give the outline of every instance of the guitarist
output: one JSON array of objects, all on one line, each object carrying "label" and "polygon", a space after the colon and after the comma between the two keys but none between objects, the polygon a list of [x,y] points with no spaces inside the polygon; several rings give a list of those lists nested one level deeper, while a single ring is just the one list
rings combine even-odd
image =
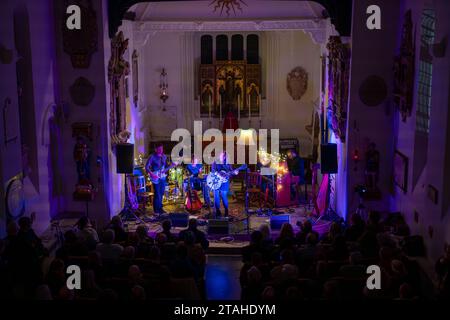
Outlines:
[{"label": "guitarist", "polygon": [[194,189],[198,191],[202,190],[204,201],[204,207],[209,209],[210,205],[210,192],[208,187],[204,178],[203,179],[199,177],[202,174],[203,166],[193,154],[192,156],[191,163],[186,165],[186,169],[191,177],[189,179],[190,186]]},{"label": "guitarist", "polygon": [[[214,191],[214,203],[216,214],[216,218],[221,216],[220,205],[221,200],[224,207],[225,213],[224,217],[228,217],[228,197],[229,187],[230,185],[228,180],[227,182],[223,183],[219,189]],[[229,173],[235,175],[239,172],[237,170],[233,170],[232,166],[227,163],[227,156],[226,152],[222,152],[219,157],[219,161],[212,164],[211,172],[221,172],[226,174]]]},{"label": "guitarist", "polygon": [[[167,157],[164,153],[162,142],[155,145],[154,152],[148,159],[145,167],[152,180],[158,180],[158,176],[154,173],[165,168],[169,165]],[[166,213],[163,209],[163,197],[165,189],[166,183],[166,177],[159,179],[159,183],[153,183],[154,191],[154,197],[153,206],[155,214],[161,214]]]}]

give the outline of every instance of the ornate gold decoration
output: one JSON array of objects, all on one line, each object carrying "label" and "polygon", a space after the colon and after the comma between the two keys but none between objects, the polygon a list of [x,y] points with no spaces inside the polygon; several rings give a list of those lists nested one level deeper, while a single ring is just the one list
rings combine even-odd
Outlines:
[{"label": "ornate gold decoration", "polygon": [[287,79],[287,90],[291,97],[295,100],[300,100],[302,96],[306,93],[308,80],[308,73],[301,67],[296,67],[288,74]]},{"label": "ornate gold decoration", "polygon": [[97,19],[95,10],[93,9],[92,0],[75,0],[70,1],[66,1],[66,5],[63,6],[64,10],[65,11],[69,4],[75,4],[79,6],[81,10],[81,12],[83,27],[79,30],[69,30],[66,26],[66,21],[64,18],[61,26],[62,30],[64,52],[70,55],[72,66],[75,68],[87,69],[90,65],[92,54],[98,50],[98,36]]},{"label": "ornate gold decoration", "polygon": [[349,45],[342,43],[340,37],[336,36],[331,36],[327,45],[327,48],[329,52],[328,61],[328,89],[329,97],[328,112],[332,128],[337,137],[344,143],[347,124],[347,109],[349,90],[350,51]]},{"label": "ornate gold decoration", "polygon": [[229,16],[232,9],[234,13],[236,16],[236,9],[242,12],[242,9],[241,4],[248,5],[242,0],[213,0],[210,4],[210,6],[214,5],[214,12],[216,12],[220,7],[220,13],[222,16],[224,9],[225,9],[227,16]]},{"label": "ornate gold decoration", "polygon": [[128,62],[123,57],[124,54],[128,47],[128,39],[124,39],[124,33],[120,32],[111,40],[111,57],[108,66],[108,78],[110,86],[110,95],[111,99],[110,104],[110,133],[114,145],[116,141],[125,142],[124,138],[119,136],[122,132],[126,131],[126,92],[125,77],[130,73],[130,67]]}]

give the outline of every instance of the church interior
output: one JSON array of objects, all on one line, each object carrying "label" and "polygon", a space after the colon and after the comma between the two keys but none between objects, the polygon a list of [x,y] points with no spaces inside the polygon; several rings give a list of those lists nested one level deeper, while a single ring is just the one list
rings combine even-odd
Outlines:
[{"label": "church interior", "polygon": [[[100,0],[7,0],[0,3],[0,104],[1,108],[0,135],[0,298],[47,300],[151,300],[160,299],[269,301],[290,300],[437,300],[450,298],[450,54],[448,49],[450,0],[216,0],[174,1]],[[75,265],[81,270],[81,289],[69,286],[67,267]],[[369,287],[367,267],[377,266],[382,282]],[[176,132],[183,132],[190,147],[174,153],[180,140]],[[213,144],[227,150],[213,153],[213,163],[203,159]]]}]

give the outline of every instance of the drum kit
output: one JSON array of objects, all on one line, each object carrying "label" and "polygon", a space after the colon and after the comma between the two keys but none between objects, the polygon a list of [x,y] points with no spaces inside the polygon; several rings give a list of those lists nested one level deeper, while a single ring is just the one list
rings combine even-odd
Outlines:
[{"label": "drum kit", "polygon": [[[173,166],[160,175],[166,175],[168,182],[164,194],[164,200],[173,203],[175,203],[181,199],[183,199],[186,210],[192,213],[199,211],[203,205],[197,193],[202,190],[207,176],[194,178],[191,176],[186,176],[185,171],[181,166]],[[149,178],[148,178],[144,167],[135,167],[133,175],[129,176],[131,185],[129,192],[131,193],[130,197],[136,199],[140,209],[144,211],[147,204],[151,203],[153,195],[152,188],[152,183],[155,183]]]}]

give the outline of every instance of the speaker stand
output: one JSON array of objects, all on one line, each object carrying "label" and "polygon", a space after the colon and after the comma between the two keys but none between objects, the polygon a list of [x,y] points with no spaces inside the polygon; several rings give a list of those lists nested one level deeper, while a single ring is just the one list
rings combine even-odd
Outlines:
[{"label": "speaker stand", "polygon": [[135,214],[135,210],[132,205],[130,201],[128,189],[127,179],[128,179],[127,175],[125,173],[124,177],[125,181],[124,180],[125,194],[125,199],[124,206],[119,215],[123,221],[137,221],[139,225],[139,223],[145,224],[145,222]]}]

